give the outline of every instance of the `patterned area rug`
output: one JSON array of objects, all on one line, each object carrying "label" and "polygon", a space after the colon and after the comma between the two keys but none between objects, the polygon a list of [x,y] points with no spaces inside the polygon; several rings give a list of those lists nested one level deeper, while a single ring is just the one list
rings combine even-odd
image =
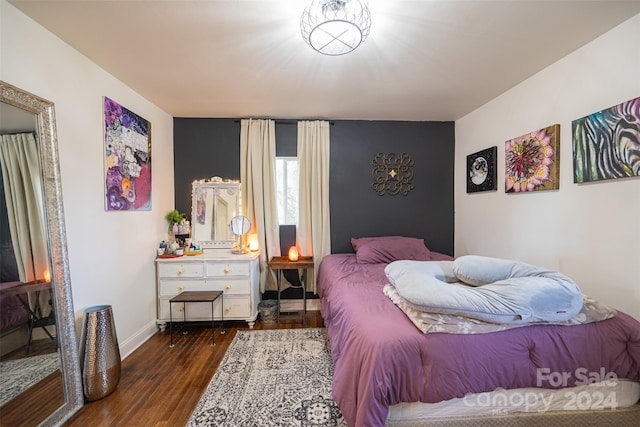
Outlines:
[{"label": "patterned area rug", "polygon": [[256,427],[275,426],[328,427],[347,426],[331,395],[333,367],[325,328],[298,329],[249,331],[238,331],[223,360],[191,416],[187,426],[231,426]]},{"label": "patterned area rug", "polygon": [[58,352],[2,362],[0,362],[0,382],[3,384],[0,388],[0,406],[12,399],[56,370],[60,368],[60,357]]}]

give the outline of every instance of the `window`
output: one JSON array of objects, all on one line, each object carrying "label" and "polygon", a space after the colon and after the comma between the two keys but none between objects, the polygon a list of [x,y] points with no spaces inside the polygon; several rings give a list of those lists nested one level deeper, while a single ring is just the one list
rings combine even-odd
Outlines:
[{"label": "window", "polygon": [[298,217],[299,184],[298,161],[297,157],[276,157],[276,193],[279,225],[297,225]]}]

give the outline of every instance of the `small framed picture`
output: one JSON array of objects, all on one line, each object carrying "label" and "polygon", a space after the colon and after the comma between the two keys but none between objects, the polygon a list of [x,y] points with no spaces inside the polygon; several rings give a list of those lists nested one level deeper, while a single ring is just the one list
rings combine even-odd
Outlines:
[{"label": "small framed picture", "polygon": [[495,190],[497,190],[496,175],[496,165],[497,145],[467,156],[467,193]]}]

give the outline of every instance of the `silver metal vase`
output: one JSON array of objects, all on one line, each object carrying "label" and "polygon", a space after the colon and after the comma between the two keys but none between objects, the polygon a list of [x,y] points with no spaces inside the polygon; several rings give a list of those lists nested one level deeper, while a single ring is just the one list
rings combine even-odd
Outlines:
[{"label": "silver metal vase", "polygon": [[114,391],[119,383],[121,371],[121,361],[114,320],[111,306],[106,305],[85,308],[81,340],[80,341],[80,357],[82,372],[82,377],[85,400],[90,401],[98,400],[105,397]]}]

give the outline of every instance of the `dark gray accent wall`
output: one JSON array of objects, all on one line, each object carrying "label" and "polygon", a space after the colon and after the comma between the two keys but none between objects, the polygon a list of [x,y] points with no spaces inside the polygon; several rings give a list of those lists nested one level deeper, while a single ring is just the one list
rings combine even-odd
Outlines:
[{"label": "dark gray accent wall", "polygon": [[[425,239],[426,246],[433,250],[453,255],[454,205],[453,172],[454,168],[454,122],[342,121],[336,121],[331,130],[330,195],[332,252],[352,252],[350,238],[392,235],[399,235]],[[413,189],[405,196],[378,195],[372,188],[372,161],[378,153],[407,153],[414,161]]]},{"label": "dark gray accent wall", "polygon": [[[454,163],[454,122],[342,121],[331,122],[330,194],[332,253],[352,252],[350,241],[352,237],[395,235],[423,238],[431,250],[453,255],[454,229],[453,173]],[[174,165],[176,210],[190,214],[192,180],[215,176],[239,180],[240,173],[239,144],[240,124],[237,119],[174,118]],[[406,195],[380,196],[372,189],[372,161],[377,153],[407,153],[414,161],[413,190]],[[277,156],[294,156],[297,128],[294,121],[284,121],[276,125]]]},{"label": "dark gray accent wall", "polygon": [[182,213],[186,213],[189,219],[191,215],[191,198],[192,184],[194,180],[219,176],[226,179],[240,180],[240,146],[239,141],[240,123],[233,119],[183,118],[174,118],[174,168],[175,208]]}]

